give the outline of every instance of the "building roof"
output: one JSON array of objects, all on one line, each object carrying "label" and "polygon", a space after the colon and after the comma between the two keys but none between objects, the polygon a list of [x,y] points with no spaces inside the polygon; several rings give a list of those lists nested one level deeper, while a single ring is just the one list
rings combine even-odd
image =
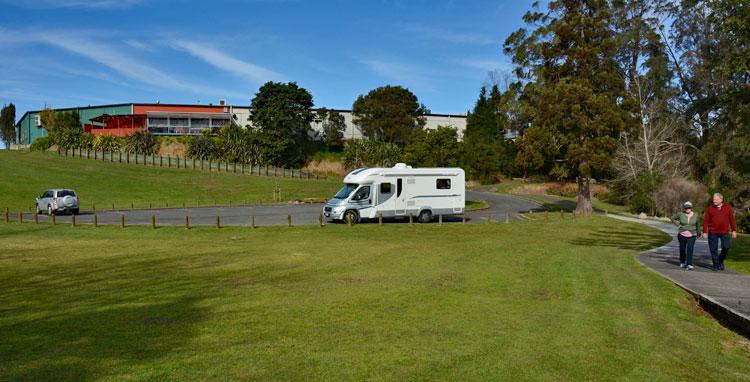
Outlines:
[{"label": "building roof", "polygon": [[[153,103],[116,103],[118,104],[91,105],[76,107],[59,108],[51,109],[60,112],[100,108],[130,106],[155,106],[178,107],[220,107],[243,108],[251,109],[253,106],[235,105],[218,105],[210,104],[206,105],[196,104],[175,104]],[[468,116],[464,114],[440,114],[430,113],[424,115],[427,116],[457,118],[465,118]],[[31,113],[40,113],[43,109],[39,110],[31,110],[24,113],[16,123],[16,126]],[[349,109],[329,109],[327,110],[343,113],[350,113],[353,111]],[[310,109],[316,111],[323,108],[322,107]]]}]

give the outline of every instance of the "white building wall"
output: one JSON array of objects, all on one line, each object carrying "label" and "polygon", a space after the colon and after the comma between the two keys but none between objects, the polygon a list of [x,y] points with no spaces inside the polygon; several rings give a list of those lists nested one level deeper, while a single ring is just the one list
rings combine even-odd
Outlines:
[{"label": "white building wall", "polygon": [[[452,127],[457,130],[459,139],[461,139],[466,128],[467,115],[452,115],[432,114],[425,116],[425,128],[430,129],[434,129],[440,126]],[[344,134],[344,140],[364,138],[361,131],[353,122],[353,115],[351,111],[337,110],[344,118],[346,126]],[[241,126],[246,126],[251,125],[249,121],[251,107],[233,106],[231,111],[234,117],[234,121]],[[322,124],[317,122],[311,122],[311,128],[318,134],[322,132]]]}]

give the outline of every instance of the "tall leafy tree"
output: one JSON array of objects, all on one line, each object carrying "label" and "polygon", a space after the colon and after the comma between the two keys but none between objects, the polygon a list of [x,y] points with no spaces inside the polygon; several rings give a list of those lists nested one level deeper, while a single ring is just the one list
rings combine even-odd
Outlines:
[{"label": "tall leafy tree", "polygon": [[5,144],[6,148],[9,148],[11,142],[13,142],[15,137],[15,112],[16,114],[15,105],[12,103],[4,106],[0,112],[0,137]]},{"label": "tall leafy tree", "polygon": [[[621,132],[632,128],[635,120],[633,116],[634,102],[627,94],[626,85],[617,60],[618,48],[613,31],[613,17],[609,3],[604,0],[556,0],[549,2],[546,13],[535,8],[523,17],[527,23],[536,27],[532,32],[522,29],[514,33],[506,40],[505,50],[512,55],[522,79],[539,85],[538,110],[530,128],[524,132],[552,144],[544,146],[545,151],[538,153],[557,172],[564,169],[577,178],[578,190],[577,212],[586,213],[592,212],[590,183],[593,176],[607,171],[617,146],[617,140]],[[520,151],[539,150],[532,141],[520,140]]]},{"label": "tall leafy tree", "polygon": [[410,139],[409,144],[405,146],[402,158],[404,162],[413,166],[426,167],[450,167],[459,166],[462,160],[463,145],[458,139],[457,129],[444,126],[439,126],[435,129],[426,129],[416,130]]},{"label": "tall leafy tree", "polygon": [[321,108],[316,111],[315,120],[321,124],[323,130],[321,136],[325,145],[330,148],[338,148],[342,147],[343,143],[344,134],[346,127],[345,119],[343,115],[337,111],[324,108]]},{"label": "tall leafy tree", "polygon": [[393,143],[405,144],[414,130],[423,128],[425,121],[423,116],[427,111],[424,105],[420,104],[416,95],[407,89],[400,86],[385,86],[371,90],[367,95],[360,95],[353,105],[354,122],[367,138]]},{"label": "tall leafy tree", "polygon": [[698,173],[712,189],[721,189],[737,198],[750,201],[750,4],[741,0],[681,0],[675,12],[670,45],[675,48],[670,52],[678,76],[685,116],[692,125],[696,144],[700,149],[698,157]]},{"label": "tall leafy tree", "polygon": [[473,109],[467,118],[467,125],[464,135],[465,155],[464,162],[470,176],[486,183],[494,181],[499,174],[510,175],[512,172],[515,153],[511,142],[506,139],[507,128],[511,126],[512,105],[516,103],[514,89],[501,93],[498,86],[494,84],[488,92],[487,87],[482,87],[479,97]]},{"label": "tall leafy tree", "polygon": [[263,162],[281,166],[299,166],[304,162],[307,148],[310,140],[310,123],[313,119],[313,115],[310,110],[313,105],[313,98],[309,91],[299,86],[294,82],[285,83],[268,82],[261,87],[251,102],[253,107],[250,120],[257,131],[256,138],[260,148]]}]

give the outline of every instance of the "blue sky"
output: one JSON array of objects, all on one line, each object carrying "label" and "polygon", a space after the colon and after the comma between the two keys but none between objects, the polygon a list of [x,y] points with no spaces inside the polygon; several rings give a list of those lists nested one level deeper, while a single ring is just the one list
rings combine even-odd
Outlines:
[{"label": "blue sky", "polygon": [[34,0],[0,0],[0,104],[15,102],[19,119],[23,112],[45,106],[65,107],[111,103],[144,102],[216,104],[222,97],[233,104],[247,105],[261,84],[267,81],[294,81],[311,91],[316,106],[349,109],[357,96],[385,84],[406,86],[434,113],[463,113],[471,108],[490,71],[509,72],[509,59],[502,54],[502,41],[522,24],[521,16],[529,9],[532,0],[464,1],[306,1],[262,0],[246,1]]}]

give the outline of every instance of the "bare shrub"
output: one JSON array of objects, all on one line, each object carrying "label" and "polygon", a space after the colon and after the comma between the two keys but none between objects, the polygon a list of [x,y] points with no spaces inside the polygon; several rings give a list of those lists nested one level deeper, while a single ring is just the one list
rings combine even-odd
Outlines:
[{"label": "bare shrub", "polygon": [[708,196],[708,192],[705,186],[698,182],[685,179],[686,178],[671,178],[662,183],[652,197],[656,207],[657,211],[665,216],[671,216],[682,210],[682,204],[686,201],[692,201],[695,210],[703,210],[707,204]]}]

